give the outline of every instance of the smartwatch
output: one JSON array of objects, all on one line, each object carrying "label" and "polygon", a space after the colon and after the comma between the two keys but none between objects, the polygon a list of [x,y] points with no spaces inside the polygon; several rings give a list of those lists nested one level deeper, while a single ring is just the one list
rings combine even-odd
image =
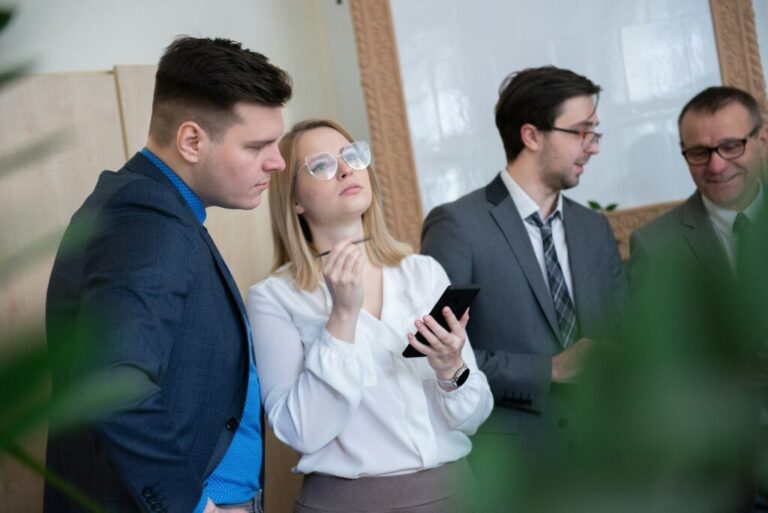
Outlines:
[{"label": "smartwatch", "polygon": [[450,380],[437,379],[439,385],[447,390],[453,390],[457,389],[466,382],[470,374],[470,370],[467,366],[466,363],[462,363],[462,365],[456,372]]}]

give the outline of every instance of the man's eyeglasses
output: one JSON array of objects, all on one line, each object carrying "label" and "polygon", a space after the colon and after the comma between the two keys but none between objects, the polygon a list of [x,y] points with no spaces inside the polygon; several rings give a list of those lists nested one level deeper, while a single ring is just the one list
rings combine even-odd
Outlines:
[{"label": "man's eyeglasses", "polygon": [[745,138],[739,139],[728,139],[713,147],[705,146],[698,146],[683,150],[682,154],[687,162],[691,165],[705,165],[710,162],[712,153],[716,152],[719,156],[725,160],[733,160],[742,156],[745,152],[748,140],[757,134],[762,127],[761,125],[757,125],[752,130]]},{"label": "man's eyeglasses", "polygon": [[371,162],[371,151],[368,143],[364,141],[356,141],[343,147],[337,156],[329,152],[322,152],[313,154],[306,157],[302,168],[306,167],[310,175],[318,179],[326,181],[332,179],[336,174],[338,167],[338,159],[341,158],[353,170],[362,170],[368,167]]},{"label": "man's eyeglasses", "polygon": [[562,132],[577,135],[581,138],[581,144],[583,148],[589,147],[593,144],[599,144],[602,137],[603,137],[603,133],[593,131],[586,128],[574,129],[570,129],[555,127],[551,127],[549,130]]}]

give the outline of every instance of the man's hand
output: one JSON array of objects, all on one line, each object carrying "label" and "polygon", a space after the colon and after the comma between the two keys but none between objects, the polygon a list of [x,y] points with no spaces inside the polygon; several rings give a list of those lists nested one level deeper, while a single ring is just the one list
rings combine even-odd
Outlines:
[{"label": "man's hand", "polygon": [[551,381],[557,383],[565,383],[574,382],[581,371],[585,361],[595,344],[595,342],[586,338],[582,338],[560,353],[557,354],[552,357],[552,368]]}]

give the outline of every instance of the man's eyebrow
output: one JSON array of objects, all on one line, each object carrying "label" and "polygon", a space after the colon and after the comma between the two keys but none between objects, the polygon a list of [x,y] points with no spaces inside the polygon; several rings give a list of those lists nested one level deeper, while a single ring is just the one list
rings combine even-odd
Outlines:
[{"label": "man's eyebrow", "polygon": [[577,122],[571,125],[573,127],[581,127],[594,128],[598,126],[599,126],[600,122],[599,121],[595,122],[588,120],[582,120],[584,121]]},{"label": "man's eyebrow", "polygon": [[265,146],[271,144],[279,139],[280,138],[266,138],[264,139],[255,139],[246,141],[245,144],[247,146]]}]

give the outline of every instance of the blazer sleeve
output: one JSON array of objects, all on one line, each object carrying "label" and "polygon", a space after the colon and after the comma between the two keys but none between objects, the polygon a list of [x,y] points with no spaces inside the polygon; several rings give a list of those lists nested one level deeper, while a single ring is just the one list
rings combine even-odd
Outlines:
[{"label": "blazer sleeve", "polygon": [[160,497],[167,511],[188,513],[193,510],[202,494],[202,479],[176,442],[179,427],[169,413],[161,384],[163,373],[175,348],[179,325],[195,275],[189,266],[196,247],[192,242],[188,222],[168,212],[159,210],[156,190],[143,194],[131,185],[118,193],[103,211],[85,249],[84,273],[78,329],[87,332],[98,353],[92,368],[126,376],[139,385],[139,398],[117,412],[95,422],[95,427],[102,437],[113,464],[138,502],[148,511],[152,506],[148,498]]},{"label": "blazer sleeve", "polygon": [[[478,366],[485,374],[496,402],[509,407],[527,410],[544,410],[549,393],[551,374],[551,357],[545,354],[517,353],[510,351],[488,351],[477,347],[483,345],[483,341],[474,340],[474,352]],[[427,217],[423,227],[421,252],[434,258],[443,266],[452,283],[462,284],[474,282],[473,271],[473,253],[476,249],[469,239],[470,226],[462,226],[462,220],[456,212],[444,206],[436,207]]]}]

